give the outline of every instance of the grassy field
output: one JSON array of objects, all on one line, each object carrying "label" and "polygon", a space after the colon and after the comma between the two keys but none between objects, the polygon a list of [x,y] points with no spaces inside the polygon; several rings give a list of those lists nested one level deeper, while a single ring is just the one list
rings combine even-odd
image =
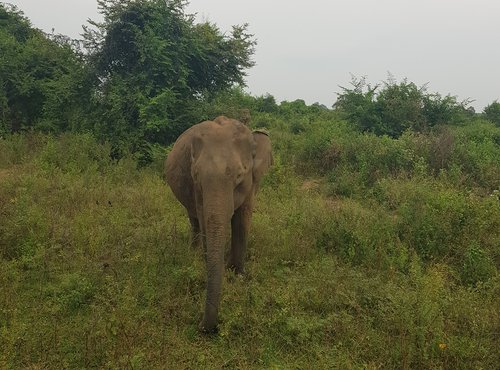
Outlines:
[{"label": "grassy field", "polygon": [[[189,230],[186,215],[161,178],[161,152],[151,166],[138,169],[133,156],[112,162],[109,146],[99,144],[89,135],[66,134],[56,138],[40,135],[12,136],[0,141],[0,368],[122,368],[145,369],[163,368],[384,369],[495,369],[499,365],[500,287],[498,274],[500,237],[499,164],[499,130],[485,124],[431,135],[407,135],[397,140],[353,133],[347,126],[313,122],[304,130],[285,130],[279,121],[270,124],[277,162],[262,185],[255,210],[248,257],[248,276],[242,279],[227,272],[224,281],[219,334],[210,338],[197,333],[205,292],[205,268],[200,250],[189,249]],[[447,135],[454,140],[448,152],[436,152],[436,148],[446,148]]]}]

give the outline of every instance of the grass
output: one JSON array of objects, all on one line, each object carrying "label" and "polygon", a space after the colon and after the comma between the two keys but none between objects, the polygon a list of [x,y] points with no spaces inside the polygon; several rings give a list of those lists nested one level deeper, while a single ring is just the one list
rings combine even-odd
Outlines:
[{"label": "grass", "polygon": [[[467,191],[450,183],[450,178],[400,176],[383,166],[384,177],[365,165],[360,176],[337,172],[341,180],[357,184],[360,189],[371,189],[367,194],[338,192],[339,183],[322,176],[309,187],[296,173],[290,154],[301,147],[297,137],[285,132],[275,132],[282,140],[276,147],[276,163],[262,185],[255,209],[247,263],[248,275],[244,279],[225,273],[219,333],[211,338],[197,333],[205,292],[205,268],[200,250],[190,250],[188,222],[183,210],[162,180],[159,163],[138,170],[134,158],[111,161],[109,146],[97,144],[89,135],[65,134],[58,138],[39,135],[13,136],[0,141],[0,368],[255,368],[325,368],[352,369],[425,368],[446,369],[495,368],[500,360],[497,349],[500,299],[498,271],[499,214],[498,199],[490,196],[495,172],[493,167],[479,179],[488,190]],[[341,157],[347,141],[338,140],[336,154]],[[316,158],[309,142],[307,158]]]}]

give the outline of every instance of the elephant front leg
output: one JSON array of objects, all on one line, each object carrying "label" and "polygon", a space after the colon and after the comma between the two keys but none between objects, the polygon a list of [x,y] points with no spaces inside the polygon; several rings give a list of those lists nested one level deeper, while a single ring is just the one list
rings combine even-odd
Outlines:
[{"label": "elephant front leg", "polygon": [[246,254],[247,241],[249,232],[252,212],[251,204],[246,203],[236,210],[231,220],[231,227],[232,231],[231,242],[231,248],[229,257],[227,267],[234,270],[236,274],[244,275],[244,265]]}]

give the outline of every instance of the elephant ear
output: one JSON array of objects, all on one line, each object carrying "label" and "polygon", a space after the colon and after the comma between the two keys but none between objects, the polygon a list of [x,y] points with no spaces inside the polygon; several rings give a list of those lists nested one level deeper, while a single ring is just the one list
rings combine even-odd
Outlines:
[{"label": "elephant ear", "polygon": [[253,132],[253,136],[256,146],[254,159],[253,172],[253,176],[254,182],[258,184],[263,175],[268,172],[269,169],[273,162],[271,143],[270,139],[268,135],[265,131],[257,130]]}]

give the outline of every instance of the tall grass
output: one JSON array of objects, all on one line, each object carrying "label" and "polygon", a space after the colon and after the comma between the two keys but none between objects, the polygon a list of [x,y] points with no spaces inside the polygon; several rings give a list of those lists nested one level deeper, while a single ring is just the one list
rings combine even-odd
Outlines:
[{"label": "tall grass", "polygon": [[[276,121],[269,126],[275,147],[275,165],[263,182],[253,219],[248,258],[248,274],[244,279],[225,273],[219,333],[211,338],[197,332],[205,291],[205,268],[201,251],[190,248],[188,223],[183,210],[162,181],[159,162],[140,170],[132,157],[111,161],[109,146],[98,144],[91,136],[67,134],[57,138],[46,136],[13,136],[0,141],[0,368],[347,368],[441,368],[445,369],[494,368],[498,363],[499,292],[498,255],[500,214],[494,181],[498,168],[491,140],[471,129],[479,138],[474,146],[464,138],[473,134],[466,128],[452,134],[456,144],[444,167],[433,165],[425,155],[437,136],[405,136],[398,140],[358,134],[345,124],[305,123],[304,130],[319,131],[310,135],[289,132],[285,123]],[[297,172],[317,178],[308,186]],[[461,165],[453,158],[473,158],[476,162]],[[473,172],[479,165],[490,170]]]}]

